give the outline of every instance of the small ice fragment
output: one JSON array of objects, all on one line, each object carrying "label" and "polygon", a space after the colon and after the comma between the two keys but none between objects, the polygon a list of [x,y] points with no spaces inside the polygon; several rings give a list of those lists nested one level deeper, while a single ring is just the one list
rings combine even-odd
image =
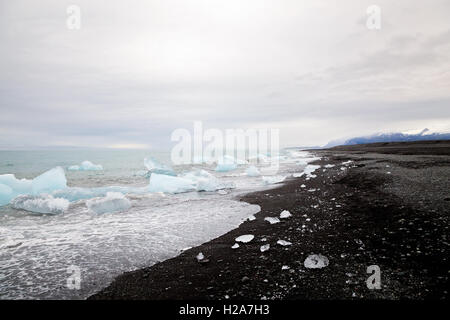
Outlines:
[{"label": "small ice fragment", "polygon": [[205,258],[202,252],[200,252],[196,257],[197,261],[199,262],[203,260]]},{"label": "small ice fragment", "polygon": [[345,171],[347,169],[345,167],[341,167],[340,170]]},{"label": "small ice fragment", "polygon": [[246,171],[246,175],[249,176],[253,177],[260,176],[260,173],[258,169],[254,166],[249,166],[251,167],[248,167]]},{"label": "small ice fragment", "polygon": [[270,244],[264,244],[266,245],[262,245],[260,248],[260,251],[263,252],[264,252],[270,249]]},{"label": "small ice fragment", "polygon": [[288,246],[292,245],[292,243],[288,241],[282,240],[278,240],[277,243],[278,244],[282,246]]},{"label": "small ice fragment", "polygon": [[306,186],[307,185],[303,184],[302,183],[301,188],[306,188]]},{"label": "small ice fragment", "polygon": [[346,165],[351,163],[354,161],[351,160],[349,160],[341,163],[342,165]]},{"label": "small ice fragment", "polygon": [[298,178],[303,176],[305,173],[303,172],[299,173],[293,173],[293,175],[291,175],[295,178]]},{"label": "small ice fragment", "polygon": [[280,220],[276,217],[266,217],[263,219],[271,224],[275,224],[280,222]]},{"label": "small ice fragment", "polygon": [[247,219],[250,221],[253,221],[257,218],[253,215],[249,216]]},{"label": "small ice fragment", "polygon": [[237,243],[236,243],[230,248],[235,249],[239,248],[239,244]]},{"label": "small ice fragment", "polygon": [[388,171],[387,174],[391,174],[392,173]]},{"label": "small ice fragment", "polygon": [[285,265],[283,265],[282,268],[282,270],[288,270],[291,268],[289,266]]},{"label": "small ice fragment", "polygon": [[229,193],[225,190],[218,190],[217,193],[221,195],[225,195]]},{"label": "small ice fragment", "polygon": [[322,268],[328,266],[329,262],[328,258],[320,254],[312,254],[314,255],[310,255],[305,259],[304,264],[305,268],[315,269]]},{"label": "small ice fragment", "polygon": [[253,240],[254,239],[254,235],[249,234],[247,235],[243,235],[236,238],[235,241],[238,242],[247,243]]},{"label": "small ice fragment", "polygon": [[107,192],[106,196],[102,198],[94,198],[86,201],[86,205],[90,211],[100,214],[105,213],[109,213],[125,211],[131,208],[131,201],[125,197],[122,193],[116,192]]},{"label": "small ice fragment", "polygon": [[291,217],[293,215],[287,210],[283,210],[280,214],[280,218],[283,219]]}]

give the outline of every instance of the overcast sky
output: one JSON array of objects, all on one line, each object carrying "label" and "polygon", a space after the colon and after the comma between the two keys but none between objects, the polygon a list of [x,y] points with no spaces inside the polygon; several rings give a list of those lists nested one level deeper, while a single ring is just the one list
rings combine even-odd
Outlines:
[{"label": "overcast sky", "polygon": [[[322,145],[333,139],[382,131],[401,131],[419,129],[450,130],[450,1],[446,0],[369,0],[194,0],[122,1],[0,0],[0,148],[45,146],[142,147],[162,148],[169,145],[171,132],[178,128],[192,129],[192,121],[202,120],[205,128],[279,128],[282,146]],[[67,7],[76,3],[81,9],[81,30],[71,30],[66,27]],[[381,7],[381,30],[368,30],[366,8],[373,3]]]}]

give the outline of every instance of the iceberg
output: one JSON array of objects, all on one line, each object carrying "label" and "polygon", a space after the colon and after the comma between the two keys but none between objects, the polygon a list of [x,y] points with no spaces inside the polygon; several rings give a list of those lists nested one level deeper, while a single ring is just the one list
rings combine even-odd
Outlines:
[{"label": "iceberg", "polygon": [[246,172],[247,176],[249,176],[253,177],[260,176],[260,173],[258,169],[254,166],[251,166],[247,168]]},{"label": "iceberg", "polygon": [[11,202],[11,206],[16,209],[19,209],[35,213],[48,214],[58,214],[63,213],[68,210],[70,204],[68,200],[60,198],[55,198],[51,195],[45,194],[41,196],[27,195],[21,195],[15,198]]},{"label": "iceberg", "polygon": [[156,173],[157,174],[167,175],[172,176],[176,176],[176,174],[172,168],[168,166],[157,161],[156,159],[152,158],[145,158],[144,161],[144,165],[147,169],[150,174]]},{"label": "iceberg", "polygon": [[103,166],[94,164],[91,162],[86,160],[81,163],[81,165],[75,165],[68,167],[68,170],[73,171],[98,171],[103,170]]},{"label": "iceberg", "polygon": [[41,193],[50,193],[56,190],[67,188],[67,182],[64,171],[61,167],[56,167],[40,175],[32,180],[24,179],[17,179],[14,174],[8,174],[0,175],[0,206],[8,204],[11,200],[20,195],[31,195],[29,194],[37,195]]},{"label": "iceberg", "polygon": [[122,193],[114,192],[108,192],[105,197],[101,198],[96,198],[86,201],[86,204],[89,210],[93,212],[98,214],[118,212],[125,211],[131,208],[131,201],[125,197]]},{"label": "iceberg", "polygon": [[190,180],[185,178],[167,175],[162,174],[152,173],[150,177],[150,182],[148,188],[149,192],[154,192],[177,193],[181,193],[191,191],[196,191],[196,186],[194,182]]},{"label": "iceberg", "polygon": [[61,167],[56,167],[44,173],[37,177],[32,180],[32,193],[34,194],[47,193],[51,192],[55,190],[63,189],[67,187],[67,182],[64,171]]}]

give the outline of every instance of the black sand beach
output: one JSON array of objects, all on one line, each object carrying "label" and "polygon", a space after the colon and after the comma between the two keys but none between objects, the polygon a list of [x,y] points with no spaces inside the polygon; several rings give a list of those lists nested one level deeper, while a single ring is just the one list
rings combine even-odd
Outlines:
[{"label": "black sand beach", "polygon": [[[432,141],[415,143],[388,143],[342,147],[311,151],[323,158],[316,163],[323,166],[314,173],[317,177],[306,181],[304,177],[290,179],[278,188],[246,195],[241,200],[262,206],[254,221],[248,221],[224,235],[200,246],[186,251],[174,258],[143,269],[121,275],[108,287],[94,295],[90,299],[280,299],[448,299],[449,257],[450,171],[450,141]],[[378,265],[381,270],[381,290],[369,290],[366,285],[366,268],[371,265]],[[329,260],[329,265],[321,269],[305,269],[304,260],[312,253],[325,255]],[[253,234],[256,238],[236,249],[231,249],[235,238],[245,234]],[[289,210],[293,216],[271,225],[263,218],[279,216],[282,210]],[[195,257],[201,251],[209,261],[200,264]],[[284,247],[277,244],[280,239],[292,242],[291,246]],[[262,254],[259,246],[270,243],[270,249]],[[325,164],[334,164],[334,167],[323,170]]]}]

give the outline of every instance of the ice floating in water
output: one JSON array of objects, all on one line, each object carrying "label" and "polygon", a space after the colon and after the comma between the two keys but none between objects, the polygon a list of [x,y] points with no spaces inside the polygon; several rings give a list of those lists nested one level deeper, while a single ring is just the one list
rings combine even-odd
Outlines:
[{"label": "ice floating in water", "polygon": [[327,266],[328,266],[329,262],[328,258],[320,254],[312,254],[314,255],[310,255],[305,259],[304,264],[305,268],[313,268],[311,269],[323,268]]},{"label": "ice floating in water", "polygon": [[214,191],[222,189],[233,188],[235,187],[233,183],[222,183],[214,176],[204,170],[196,170],[177,177],[153,173],[150,178],[149,191],[154,192],[179,193],[193,191]]},{"label": "ice floating in water", "polygon": [[260,173],[258,169],[254,166],[251,166],[247,168],[246,172],[247,176],[249,176],[253,177],[260,176]]},{"label": "ice floating in water", "polygon": [[165,175],[176,176],[176,174],[171,167],[168,166],[159,162],[153,158],[145,158],[144,161],[144,165],[147,169],[150,174],[154,173],[161,174]]},{"label": "ice floating in water", "polygon": [[280,218],[283,219],[291,217],[293,215],[287,210],[283,210],[280,214]]},{"label": "ice floating in water", "polygon": [[98,171],[103,170],[103,166],[94,164],[91,162],[86,160],[81,163],[81,165],[75,165],[68,167],[68,170],[73,171]]},{"label": "ice floating in water", "polygon": [[215,171],[220,172],[226,172],[234,170],[237,168],[237,165],[235,161],[228,158],[220,159],[215,169]]},{"label": "ice floating in water", "polygon": [[271,224],[275,224],[280,222],[280,220],[276,217],[265,217],[265,219],[263,219]]},{"label": "ice floating in water", "polygon": [[288,246],[292,245],[292,243],[288,241],[282,240],[278,240],[277,243],[278,244],[282,246]]},{"label": "ice floating in water", "polygon": [[287,177],[278,175],[276,176],[263,176],[262,179],[263,181],[266,185],[271,184],[275,184],[283,182],[286,178]]},{"label": "ice floating in water", "polygon": [[220,181],[216,177],[204,170],[195,170],[182,175],[180,176],[183,178],[189,180],[194,184],[196,191],[214,191],[224,189],[236,188],[233,183],[224,183]]},{"label": "ice floating in water", "polygon": [[235,241],[238,242],[247,243],[253,240],[254,239],[254,235],[249,234],[247,235],[243,235],[236,238]]},{"label": "ice floating in water", "polygon": [[51,195],[44,194],[40,196],[26,195],[22,195],[15,198],[11,201],[12,208],[24,210],[36,213],[49,214],[59,214],[65,212],[69,207],[69,201],[65,199],[59,198],[55,198]]},{"label": "ice floating in water", "polygon": [[263,245],[260,247],[260,251],[263,252],[268,251],[270,248],[270,244],[265,244],[267,245]]},{"label": "ice floating in water", "polygon": [[86,204],[89,210],[95,213],[101,214],[104,213],[108,213],[125,211],[131,208],[131,201],[125,197],[122,193],[114,192],[108,192],[106,197],[100,198],[96,198],[86,201]]},{"label": "ice floating in water", "polygon": [[239,244],[237,243],[236,243],[230,248],[235,249],[239,248]]},{"label": "ice floating in water", "polygon": [[56,190],[67,188],[67,181],[63,169],[59,167],[56,167],[31,180],[23,179],[18,179],[12,174],[8,174],[0,175],[0,205],[8,204],[12,199],[20,195],[25,195],[32,194],[37,195],[41,193],[50,193]]}]

